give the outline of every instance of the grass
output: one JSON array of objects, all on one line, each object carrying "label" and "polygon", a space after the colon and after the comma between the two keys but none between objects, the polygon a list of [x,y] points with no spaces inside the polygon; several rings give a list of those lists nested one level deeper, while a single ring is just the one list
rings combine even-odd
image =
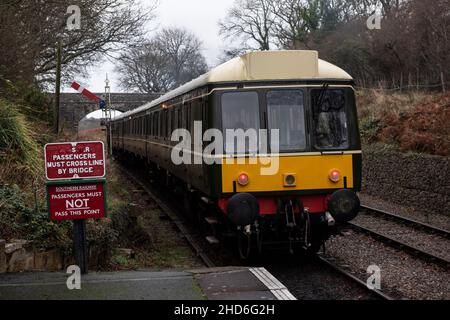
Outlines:
[{"label": "grass", "polygon": [[192,253],[190,248],[185,246],[175,246],[172,244],[163,243],[161,247],[161,242],[158,247],[154,246],[151,250],[145,251],[141,251],[137,253],[137,257],[141,262],[144,266],[159,269],[180,268],[184,268],[189,267],[189,262],[192,258]]}]

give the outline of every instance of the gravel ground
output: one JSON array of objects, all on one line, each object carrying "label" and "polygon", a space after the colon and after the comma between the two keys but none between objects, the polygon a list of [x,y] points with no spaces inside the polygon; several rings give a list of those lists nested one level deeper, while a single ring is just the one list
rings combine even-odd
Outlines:
[{"label": "gravel ground", "polygon": [[450,240],[437,234],[431,234],[423,230],[418,229],[414,229],[414,227],[384,218],[381,216],[374,216],[367,213],[361,212],[352,222],[380,233],[394,239],[416,247],[425,251],[446,259],[450,261]]},{"label": "gravel ground", "polygon": [[362,193],[357,194],[360,198],[362,204],[387,211],[413,219],[421,222],[428,223],[432,225],[443,229],[450,230],[450,213],[448,212],[427,213],[416,208],[412,207],[407,207],[394,204],[379,198]]},{"label": "gravel ground", "polygon": [[326,256],[334,258],[339,264],[349,269],[353,273],[363,279],[367,279],[369,276],[366,271],[369,265],[377,265],[381,270],[381,290],[395,297],[401,297],[409,299],[450,299],[450,270],[443,268],[432,263],[425,262],[399,250],[387,246],[382,243],[375,240],[369,236],[350,230],[343,232],[343,236],[337,236],[331,239],[327,243]]}]

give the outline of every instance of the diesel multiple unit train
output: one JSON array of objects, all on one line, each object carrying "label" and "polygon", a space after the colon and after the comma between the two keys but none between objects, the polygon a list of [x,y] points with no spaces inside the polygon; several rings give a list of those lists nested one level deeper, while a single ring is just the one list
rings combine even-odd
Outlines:
[{"label": "diesel multiple unit train", "polygon": [[[315,253],[340,225],[354,218],[359,211],[359,200],[356,193],[361,187],[361,150],[352,77],[340,68],[318,58],[317,51],[281,51],[250,52],[218,66],[207,73],[143,106],[120,115],[111,122],[113,154],[126,159],[139,160],[138,164],[149,171],[184,201],[185,211],[201,228],[237,237],[238,247],[242,257],[248,256],[250,248],[260,250],[264,244],[285,242],[292,249],[298,245]],[[217,234],[210,234],[207,239],[217,240]],[[251,141],[255,132],[257,132],[257,144]]]}]

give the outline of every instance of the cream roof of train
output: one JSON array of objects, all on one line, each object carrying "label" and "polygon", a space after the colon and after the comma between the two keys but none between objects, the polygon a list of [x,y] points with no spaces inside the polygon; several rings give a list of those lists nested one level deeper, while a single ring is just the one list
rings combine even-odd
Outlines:
[{"label": "cream roof of train", "polygon": [[278,51],[258,51],[247,53],[239,57],[234,58],[214,68],[208,72],[149,103],[130,111],[126,112],[114,119],[123,118],[127,116],[147,109],[187,92],[210,83],[215,83],[241,81],[287,80],[318,80],[322,79],[341,80],[352,80],[351,76],[339,67],[318,58],[318,52],[309,50],[282,50]]}]

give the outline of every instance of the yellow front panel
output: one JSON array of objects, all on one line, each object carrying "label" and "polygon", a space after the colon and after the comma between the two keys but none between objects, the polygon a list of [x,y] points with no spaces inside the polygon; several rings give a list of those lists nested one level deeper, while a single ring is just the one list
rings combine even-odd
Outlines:
[{"label": "yellow front panel", "polygon": [[[237,181],[238,174],[245,173],[249,176],[249,183],[245,186],[241,186],[236,182],[237,192],[255,192],[278,191],[306,190],[323,189],[335,189],[344,187],[344,181],[343,177],[347,176],[347,188],[353,188],[352,161],[352,155],[318,155],[310,156],[305,155],[301,156],[285,156],[279,157],[279,164],[278,171],[273,175],[261,175],[261,167],[268,167],[267,165],[263,165],[259,162],[251,165],[249,157],[245,159],[245,164],[239,164],[234,158],[234,164],[226,163],[231,159],[222,159],[222,190],[225,194],[233,192],[233,181]],[[296,174],[296,185],[292,187],[288,187],[284,186],[283,176],[287,174]],[[341,179],[336,183],[331,182],[328,177],[329,173],[331,169],[338,169],[341,174]],[[263,163],[267,163],[268,159],[263,157]],[[253,161],[259,160],[254,158]]]}]

